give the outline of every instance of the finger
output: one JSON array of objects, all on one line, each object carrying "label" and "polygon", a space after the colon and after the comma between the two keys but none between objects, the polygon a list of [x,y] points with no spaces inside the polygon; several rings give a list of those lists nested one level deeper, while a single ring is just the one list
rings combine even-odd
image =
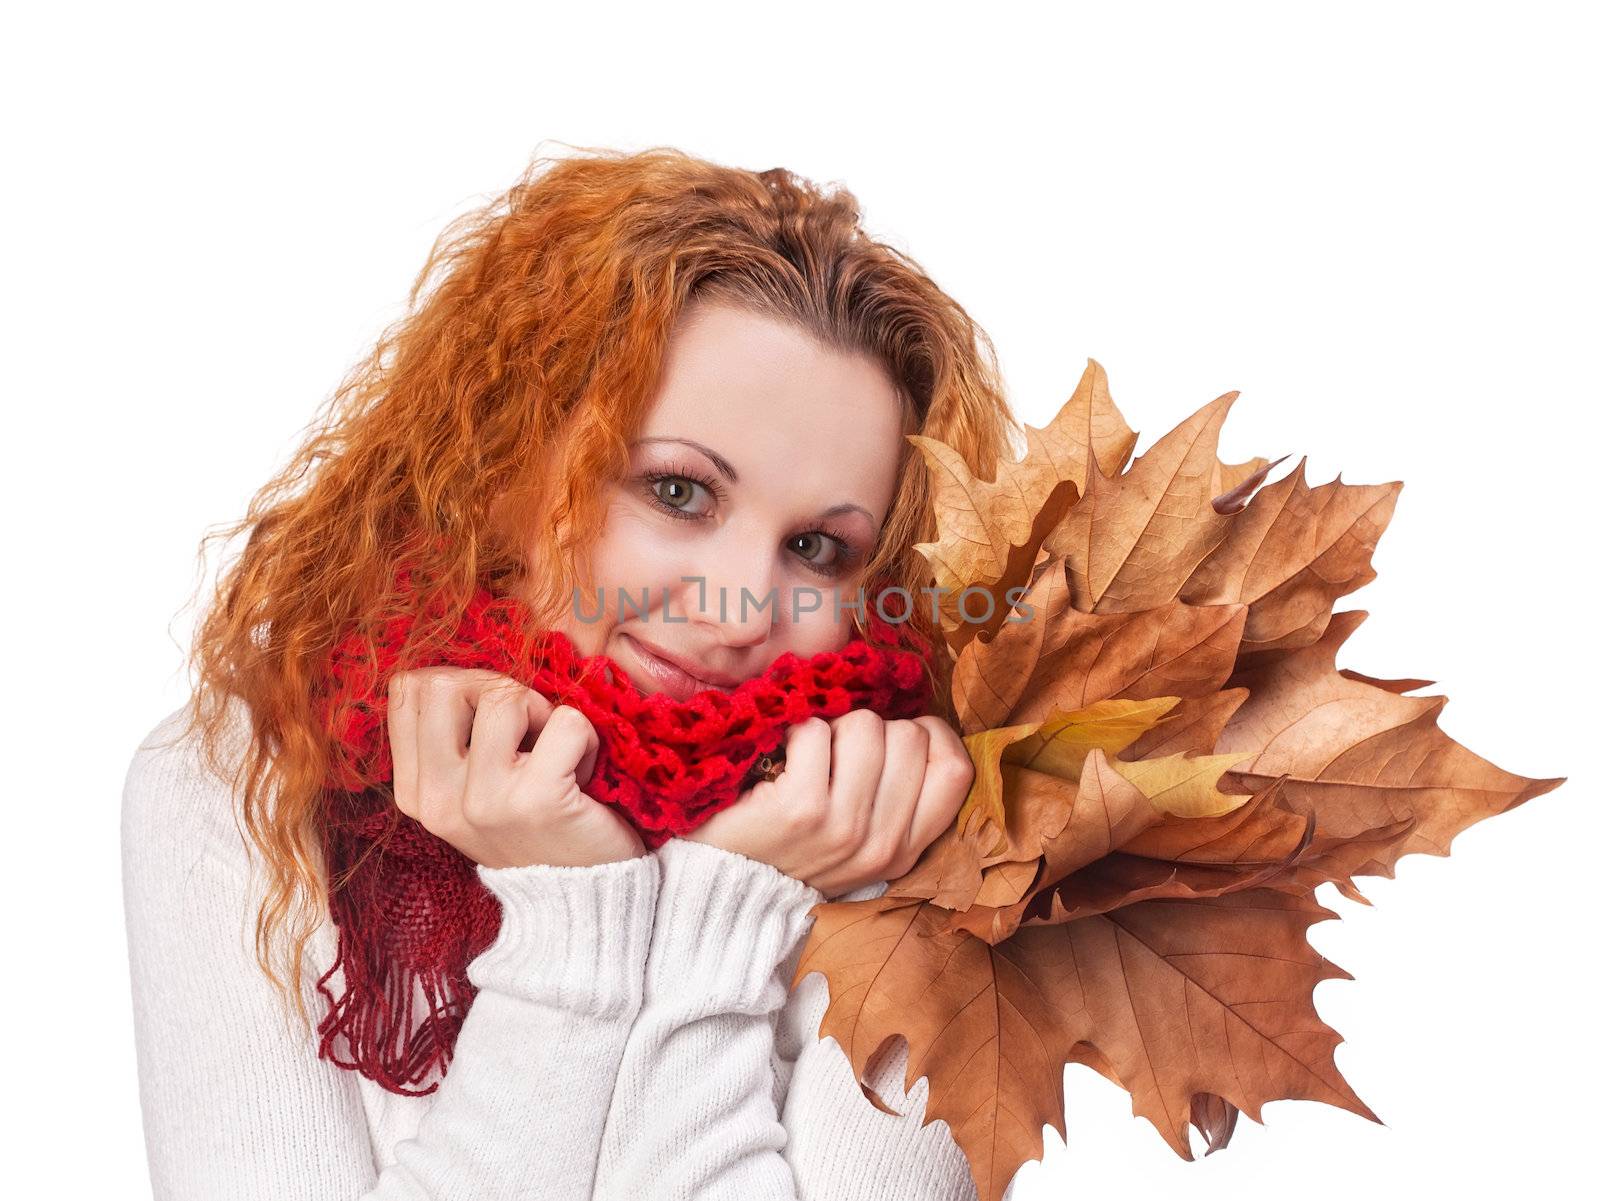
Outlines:
[{"label": "finger", "polygon": [[[580,785],[588,784],[598,755],[599,741],[598,734],[586,715],[574,706],[565,706],[577,713],[583,720],[586,742],[573,773]],[[536,721],[535,732],[542,731],[557,707],[549,698],[533,691],[529,700],[530,723]]]},{"label": "finger", "polygon": [[918,854],[948,828],[968,796],[975,772],[969,753],[959,735],[942,719],[931,715],[911,719],[929,731],[929,742],[926,772],[911,827],[910,842]]},{"label": "finger", "polygon": [[871,825],[873,803],[882,774],[885,754],[883,718],[872,710],[863,708],[851,711],[832,721],[832,774],[830,782],[830,822],[838,823],[835,828],[850,831],[854,846],[859,847],[864,842]]},{"label": "finger", "polygon": [[531,721],[531,711],[525,695],[532,691],[510,677],[501,676],[479,686],[474,702],[474,712],[467,755],[469,772],[481,766],[506,768],[514,764],[520,746],[528,732]]},{"label": "finger", "polygon": [[523,697],[528,718],[528,727],[523,741],[527,744],[525,751],[521,742],[518,746],[518,751],[523,754],[530,753],[534,748],[538,736],[554,711],[555,705],[549,698],[539,691],[531,689]]},{"label": "finger", "polygon": [[832,744],[832,729],[827,721],[819,717],[811,717],[788,728],[785,735],[784,770],[779,779],[785,781],[782,791],[775,787],[763,790],[758,783],[753,793],[765,792],[768,796],[785,795],[792,804],[794,798],[799,797],[807,808],[807,813],[792,815],[815,819],[820,824],[828,819]]},{"label": "finger", "polygon": [[575,775],[588,750],[593,730],[587,718],[576,708],[564,704],[555,706],[539,732],[533,749],[524,756],[517,769],[539,785],[547,788]]},{"label": "finger", "polygon": [[587,727],[587,745],[576,770],[575,776],[580,786],[589,784],[598,755],[599,743],[598,734],[592,722],[588,722],[586,717]]},{"label": "finger", "polygon": [[909,720],[898,720],[885,723],[884,765],[873,807],[871,827],[867,836],[867,844],[892,877],[901,875],[912,866],[922,849],[911,845],[912,827],[923,789],[931,734],[925,726]]},{"label": "finger", "polygon": [[458,807],[463,788],[467,747],[474,714],[468,698],[459,681],[445,674],[424,670],[418,682],[418,764],[417,781],[420,812],[419,819],[437,834],[436,825],[452,803]]},{"label": "finger", "polygon": [[397,807],[410,817],[417,818],[417,719],[415,677],[410,672],[400,672],[391,677],[388,688],[387,724],[393,770],[393,793]]}]

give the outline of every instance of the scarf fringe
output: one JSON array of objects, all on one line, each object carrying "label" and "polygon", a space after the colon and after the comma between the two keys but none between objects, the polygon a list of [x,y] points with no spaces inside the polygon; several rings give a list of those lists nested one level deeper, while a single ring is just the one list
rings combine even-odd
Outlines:
[{"label": "scarf fringe", "polygon": [[[343,995],[336,998],[325,983],[349,961],[345,937],[341,936],[335,964],[319,979],[317,987],[330,1006],[319,1026],[319,1056],[346,1070],[354,1070],[391,1092],[409,1096],[429,1095],[437,1089],[451,1061],[454,1044],[476,989],[468,982],[463,989],[442,966],[418,967],[390,960],[382,963],[375,977],[358,975],[358,983],[352,985],[347,974]],[[413,1012],[419,984],[429,1009],[421,1023],[413,1027]],[[439,1077],[423,1088],[418,1086],[437,1068]]]}]

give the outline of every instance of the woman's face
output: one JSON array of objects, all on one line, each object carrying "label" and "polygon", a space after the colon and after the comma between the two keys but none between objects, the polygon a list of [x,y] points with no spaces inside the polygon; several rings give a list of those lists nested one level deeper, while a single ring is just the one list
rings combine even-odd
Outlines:
[{"label": "woman's face", "polygon": [[687,306],[669,341],[659,390],[631,450],[627,479],[610,485],[607,523],[591,553],[591,589],[564,607],[559,625],[584,655],[610,655],[644,693],[664,692],[680,700],[708,687],[732,688],[789,650],[803,656],[840,648],[848,640],[860,571],[874,547],[893,494],[902,439],[900,402],[886,371],[866,357],[827,350],[795,326],[719,303],[698,301]]}]

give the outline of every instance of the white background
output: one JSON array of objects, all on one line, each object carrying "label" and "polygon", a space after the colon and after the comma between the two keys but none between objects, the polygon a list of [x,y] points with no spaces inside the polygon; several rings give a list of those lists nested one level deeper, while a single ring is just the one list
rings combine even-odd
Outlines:
[{"label": "white background", "polygon": [[1241,390],[1221,441],[1225,459],[1306,454],[1309,483],[1406,481],[1369,585],[1338,605],[1371,611],[1338,660],[1367,674],[1439,680],[1446,732],[1507,770],[1569,783],[1461,835],[1450,858],[1404,858],[1396,880],[1363,880],[1375,909],[1327,898],[1346,918],[1312,927],[1312,943],[1357,978],[1319,986],[1318,1009],[1346,1038],[1337,1063],[1386,1126],[1314,1102],[1276,1101],[1209,1160],[1181,1162],[1110,1084],[1076,1066],[1067,1073],[1069,1151],[1051,1130],[1020,1196],[1334,1197],[1409,1193],[1572,1195],[1591,1176],[1595,1094],[1592,747],[1597,288],[1596,29],[1585,7],[1544,5],[839,5],[808,2],[540,10],[536,5],[48,5],[5,22],[5,510],[10,550],[5,995],[13,1149],[25,1174],[74,1196],[147,1196],[116,853],[120,780],[135,744],[187,694],[181,667],[201,533],[238,516],[344,372],[400,307],[432,239],[450,217],[507,186],[535,152],[667,144],[755,170],[778,164],[855,191],[871,231],[908,251],[992,334],[1018,413],[1037,426],[1057,411],[1091,355],[1103,363],[1140,449],[1220,392]]}]

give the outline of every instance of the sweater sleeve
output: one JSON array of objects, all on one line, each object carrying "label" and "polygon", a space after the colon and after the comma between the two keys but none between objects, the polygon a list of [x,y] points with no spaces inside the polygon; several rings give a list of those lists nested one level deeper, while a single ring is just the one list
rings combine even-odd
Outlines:
[{"label": "sweater sleeve", "polygon": [[[824,894],[767,864],[693,840],[671,839],[657,851],[663,875],[646,974],[644,1002],[627,1044],[603,1138],[594,1201],[621,1201],[632,1196],[708,1201],[853,1201],[975,1201],[976,1189],[966,1160],[942,1120],[924,1128],[921,1104],[895,1117],[881,1113],[865,1099],[837,1042],[816,1037],[826,997],[824,977],[808,974],[805,994],[788,989],[794,952],[802,944]],[[775,1030],[792,1022],[786,1004],[804,1006],[794,1056],[775,1045]],[[840,899],[856,899],[883,888],[881,883]]]},{"label": "sweater sleeve", "polygon": [[[660,877],[654,855],[588,867],[478,868],[480,879],[502,900],[500,936],[467,967],[478,990],[458,1035],[452,1061],[419,1125],[380,1173],[356,1074],[317,1057],[316,1037],[285,1010],[254,957],[254,862],[234,820],[234,797],[185,742],[171,740],[179,712],[168,717],[136,751],[125,781],[122,814],[123,880],[140,1096],[155,1201],[305,1197],[326,1201],[590,1197],[605,1115],[625,1041],[642,996],[642,977]],[[307,962],[306,1000],[312,1015],[322,1008],[314,983],[320,971]]]}]

